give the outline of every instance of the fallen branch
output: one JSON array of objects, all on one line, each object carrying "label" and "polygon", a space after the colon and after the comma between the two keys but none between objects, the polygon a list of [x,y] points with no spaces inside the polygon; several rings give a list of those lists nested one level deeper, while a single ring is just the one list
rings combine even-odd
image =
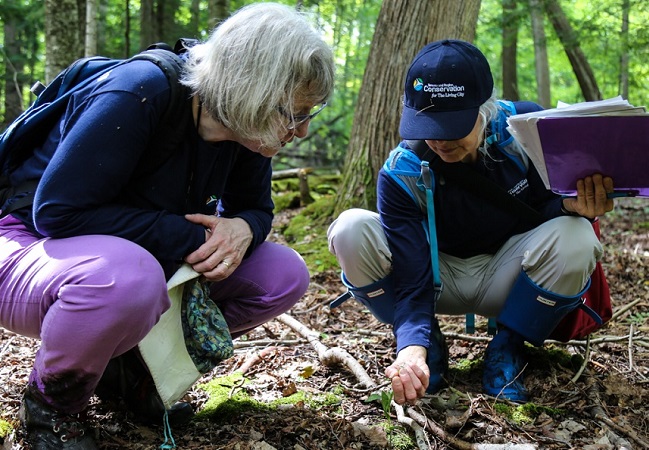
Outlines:
[{"label": "fallen branch", "polygon": [[361,385],[367,388],[376,388],[377,384],[369,375],[358,361],[354,358],[344,349],[337,347],[330,349],[320,342],[318,333],[310,329],[288,314],[283,314],[275,319],[286,325],[303,337],[311,344],[316,351],[321,362],[328,366],[334,365],[338,363],[345,365],[355,376],[359,381]]}]

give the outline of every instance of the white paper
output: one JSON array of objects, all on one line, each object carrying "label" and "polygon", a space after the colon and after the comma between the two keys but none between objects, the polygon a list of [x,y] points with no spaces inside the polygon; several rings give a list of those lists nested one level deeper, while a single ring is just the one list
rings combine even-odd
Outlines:
[{"label": "white paper", "polygon": [[563,102],[558,102],[558,107],[551,109],[510,116],[508,120],[508,131],[520,144],[538,171],[547,189],[550,189],[549,179],[537,126],[538,119],[549,117],[601,116],[606,115],[648,115],[645,107],[635,107],[619,96],[613,98],[597,101],[582,102],[570,105]]}]

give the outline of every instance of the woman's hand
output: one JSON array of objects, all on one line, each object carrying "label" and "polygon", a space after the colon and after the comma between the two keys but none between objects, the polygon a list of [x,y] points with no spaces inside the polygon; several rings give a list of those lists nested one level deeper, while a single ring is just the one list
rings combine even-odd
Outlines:
[{"label": "woman's hand", "polygon": [[397,356],[396,361],[385,370],[385,375],[390,378],[394,395],[394,401],[399,404],[407,402],[414,405],[418,399],[424,396],[429,383],[430,372],[426,362],[427,348],[420,346],[410,346],[401,350]]},{"label": "woman's hand", "polygon": [[200,214],[191,214],[184,217],[191,222],[203,225],[206,229],[206,242],[195,251],[187,256],[185,260],[197,272],[202,274],[208,281],[219,281],[228,277],[241,262],[252,240],[252,232],[247,222],[239,217],[230,219]]},{"label": "woman's hand", "polygon": [[563,198],[563,208],[567,211],[591,219],[595,218],[613,210],[614,206],[614,201],[606,195],[614,191],[613,180],[609,177],[604,177],[600,174],[596,174],[577,181],[577,198]]}]

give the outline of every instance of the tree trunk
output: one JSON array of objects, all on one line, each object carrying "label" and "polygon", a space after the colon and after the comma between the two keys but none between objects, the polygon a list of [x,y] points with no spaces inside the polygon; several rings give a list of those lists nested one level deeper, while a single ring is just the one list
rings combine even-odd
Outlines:
[{"label": "tree trunk", "polygon": [[519,100],[517,73],[517,36],[519,24],[518,16],[516,10],[516,0],[502,0],[503,12],[502,35],[503,42],[502,59],[502,68],[503,98],[513,101]]},{"label": "tree trunk", "polygon": [[222,21],[226,19],[230,12],[230,0],[210,0],[208,3],[208,12],[209,16],[208,25],[212,28]]},{"label": "tree trunk", "polygon": [[458,38],[470,41],[474,38],[480,4],[480,0],[459,1],[453,0],[426,1],[414,0],[392,0],[383,2],[378,18],[367,64],[357,102],[341,186],[336,203],[336,215],[349,207],[359,207],[376,210],[376,177],[390,150],[401,140],[398,133],[405,73],[415,55],[426,43],[443,38]]},{"label": "tree trunk", "polygon": [[92,56],[97,55],[97,4],[98,0],[87,0],[86,7],[86,14],[85,18],[86,22],[85,31],[85,56]]},{"label": "tree trunk", "polygon": [[577,37],[568,20],[557,0],[544,0],[544,5],[545,11],[554,28],[557,35],[562,43],[582,91],[582,93],[586,101],[592,101],[602,99],[594,74],[584,54],[579,45]]},{"label": "tree trunk", "polygon": [[537,102],[545,108],[550,108],[551,100],[549,66],[547,51],[547,44],[544,26],[542,7],[539,0],[529,0],[530,7],[535,56],[535,69],[537,84]]},{"label": "tree trunk", "polygon": [[79,15],[78,6],[76,0],[45,0],[45,31],[46,53],[45,76],[47,84],[50,81],[72,62],[80,57],[83,52],[83,48],[79,34]]},{"label": "tree trunk", "polygon": [[17,37],[16,28],[17,21],[21,19],[14,17],[5,17],[4,25],[3,29],[4,33],[5,69],[4,89],[5,93],[4,100],[4,119],[2,125],[2,130],[23,112],[22,87],[22,81],[20,76],[23,72],[24,68],[24,61],[21,55],[20,41]]},{"label": "tree trunk", "polygon": [[157,31],[156,33],[154,18],[154,0],[141,0],[140,5],[140,50],[143,50],[156,41]]},{"label": "tree trunk", "polygon": [[200,0],[192,0],[190,8],[191,13],[190,26],[190,33],[187,37],[197,36],[201,35],[199,30],[200,24]]},{"label": "tree trunk", "polygon": [[630,2],[629,0],[623,0],[622,5],[622,19],[621,36],[620,67],[619,89],[619,93],[624,99],[628,99],[629,79],[629,54],[628,50],[629,34],[629,24]]}]

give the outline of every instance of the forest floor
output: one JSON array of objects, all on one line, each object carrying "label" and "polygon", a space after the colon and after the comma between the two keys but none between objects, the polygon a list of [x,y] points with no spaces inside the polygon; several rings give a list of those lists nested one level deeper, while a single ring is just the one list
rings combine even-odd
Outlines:
[{"label": "forest floor", "polygon": [[[198,412],[208,411],[212,395],[203,386],[211,381],[226,392],[225,408],[216,413],[198,415],[190,424],[172,429],[177,449],[298,450],[325,449],[446,449],[649,449],[649,217],[649,204],[635,198],[618,201],[615,212],[600,220],[605,251],[603,263],[610,284],[615,317],[592,337],[587,356],[584,342],[548,343],[542,348],[528,348],[529,360],[524,380],[534,399],[524,408],[480,394],[481,359],[489,338],[484,320],[478,317],[476,334],[464,334],[464,317],[440,317],[450,352],[449,387],[402,411],[390,406],[383,370],[394,357],[394,343],[390,328],[380,323],[353,300],[331,311],[327,304],[343,292],[337,272],[312,273],[312,282],[304,298],[290,311],[286,320],[274,320],[236,341],[236,354],[201,379],[186,396]],[[39,341],[22,337],[0,328],[0,418],[17,427],[18,408]],[[147,427],[134,422],[128,412],[110,410],[98,400],[93,400],[89,412],[100,449],[158,449],[164,440],[163,427]],[[365,388],[348,363],[351,359],[381,390],[377,401],[367,401],[374,390]],[[27,449],[19,429],[0,439],[1,450]],[[293,319],[313,333],[300,333]],[[290,215],[279,214],[277,221],[290,220]],[[343,353],[343,358],[331,357],[336,351]],[[245,371],[245,379],[232,373]],[[583,356],[589,360],[582,368]]]}]

